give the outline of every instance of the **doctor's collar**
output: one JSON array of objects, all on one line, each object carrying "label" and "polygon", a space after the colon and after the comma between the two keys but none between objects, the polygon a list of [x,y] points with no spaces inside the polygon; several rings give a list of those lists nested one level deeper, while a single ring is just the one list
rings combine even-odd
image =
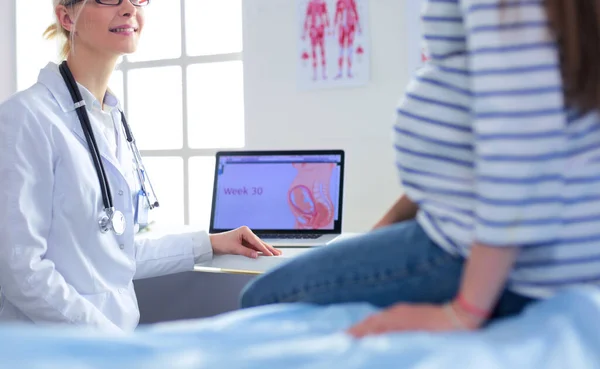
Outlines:
[{"label": "doctor's collar", "polygon": [[[64,112],[74,111],[76,107],[72,99],[61,75],[57,63],[50,62],[39,72],[38,82],[46,86],[54,97]],[[101,104],[89,90],[77,82],[77,84],[85,103],[90,109],[96,105],[101,110]],[[109,88],[104,97],[105,111],[114,109],[115,108],[121,109],[119,100],[113,92]]]},{"label": "doctor's collar", "polygon": [[103,100],[104,105],[110,107],[111,109],[114,108],[120,108],[120,104],[119,100],[110,88],[108,88],[106,93],[104,97],[104,102]]},{"label": "doctor's collar", "polygon": [[[77,82],[77,85],[85,102],[88,107],[93,107],[102,110],[102,105],[94,95],[84,86]],[[108,89],[104,96],[103,101],[104,106],[104,111],[110,111],[116,108],[119,108],[119,101],[112,91]]]}]

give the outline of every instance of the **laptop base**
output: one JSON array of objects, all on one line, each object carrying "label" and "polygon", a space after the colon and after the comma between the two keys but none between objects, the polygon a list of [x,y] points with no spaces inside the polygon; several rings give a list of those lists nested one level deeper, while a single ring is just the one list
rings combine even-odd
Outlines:
[{"label": "laptop base", "polygon": [[261,240],[270,245],[277,248],[290,247],[300,248],[305,247],[313,247],[324,246],[332,242],[341,235],[335,234],[327,234],[313,239],[304,239],[300,238],[298,239],[294,238],[290,239],[286,238],[261,238]]}]

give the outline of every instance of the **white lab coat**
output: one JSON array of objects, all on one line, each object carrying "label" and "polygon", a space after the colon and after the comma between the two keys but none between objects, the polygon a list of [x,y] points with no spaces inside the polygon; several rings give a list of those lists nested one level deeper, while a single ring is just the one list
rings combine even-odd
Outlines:
[{"label": "white lab coat", "polygon": [[111,149],[98,124],[92,124],[112,191],[115,208],[123,212],[127,222],[126,232],[121,236],[100,232],[98,221],[103,211],[103,203],[98,179],[73,102],[56,64],[51,63],[40,71],[38,83],[14,96],[0,106],[0,318],[0,322],[64,323],[120,332],[134,329],[139,321],[139,311],[132,280],[192,270],[194,263],[202,263],[212,259],[212,249],[207,232],[168,236],[162,239],[141,241],[134,238],[134,209],[132,200],[139,190],[139,184],[133,170],[133,159],[123,131],[118,110],[113,111],[117,133],[117,152]]}]

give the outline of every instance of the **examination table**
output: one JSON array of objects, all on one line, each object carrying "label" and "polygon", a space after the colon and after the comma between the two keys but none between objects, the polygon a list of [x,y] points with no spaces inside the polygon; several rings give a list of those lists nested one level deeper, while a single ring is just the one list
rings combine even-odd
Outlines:
[{"label": "examination table", "polygon": [[23,326],[0,326],[0,368],[55,369],[138,368],[142,369],[244,368],[379,369],[387,368],[446,369],[530,368],[535,369],[589,369],[600,368],[600,289],[589,287],[565,291],[553,298],[530,306],[522,315],[496,323],[479,332],[434,334],[421,332],[390,334],[356,340],[344,334],[343,330],[377,310],[368,305],[356,304],[320,307],[301,304],[275,305],[231,312],[209,318],[149,325],[127,335],[104,334],[70,328]]}]

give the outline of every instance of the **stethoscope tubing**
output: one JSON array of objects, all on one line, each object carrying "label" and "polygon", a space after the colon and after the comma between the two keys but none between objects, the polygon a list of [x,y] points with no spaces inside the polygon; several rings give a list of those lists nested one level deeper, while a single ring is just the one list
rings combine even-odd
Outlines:
[{"label": "stethoscope tubing", "polygon": [[61,75],[62,75],[66,83],[72,98],[76,105],[76,109],[89,149],[97,174],[102,193],[103,203],[105,210],[113,208],[112,196],[110,186],[100,154],[86,109],[84,101],[76,84],[76,82],[65,60],[59,67]]},{"label": "stethoscope tubing", "polygon": [[[112,228],[116,234],[122,234],[124,227],[122,213],[114,209],[113,199],[110,186],[91,124],[86,108],[84,99],[82,97],[74,77],[69,69],[66,60],[58,67],[75,105],[75,109],[88,145],[90,154],[97,174],[101,190],[105,216],[101,217],[100,222],[100,226],[103,233]],[[160,206],[157,199],[152,204],[150,200],[148,190],[145,185],[145,176],[143,164],[132,133],[124,113],[119,108],[121,116],[121,120],[130,149],[133,154],[136,166],[136,170],[142,191],[150,209]],[[153,187],[148,178],[150,189],[154,195]],[[116,222],[121,219],[121,223]]]}]

